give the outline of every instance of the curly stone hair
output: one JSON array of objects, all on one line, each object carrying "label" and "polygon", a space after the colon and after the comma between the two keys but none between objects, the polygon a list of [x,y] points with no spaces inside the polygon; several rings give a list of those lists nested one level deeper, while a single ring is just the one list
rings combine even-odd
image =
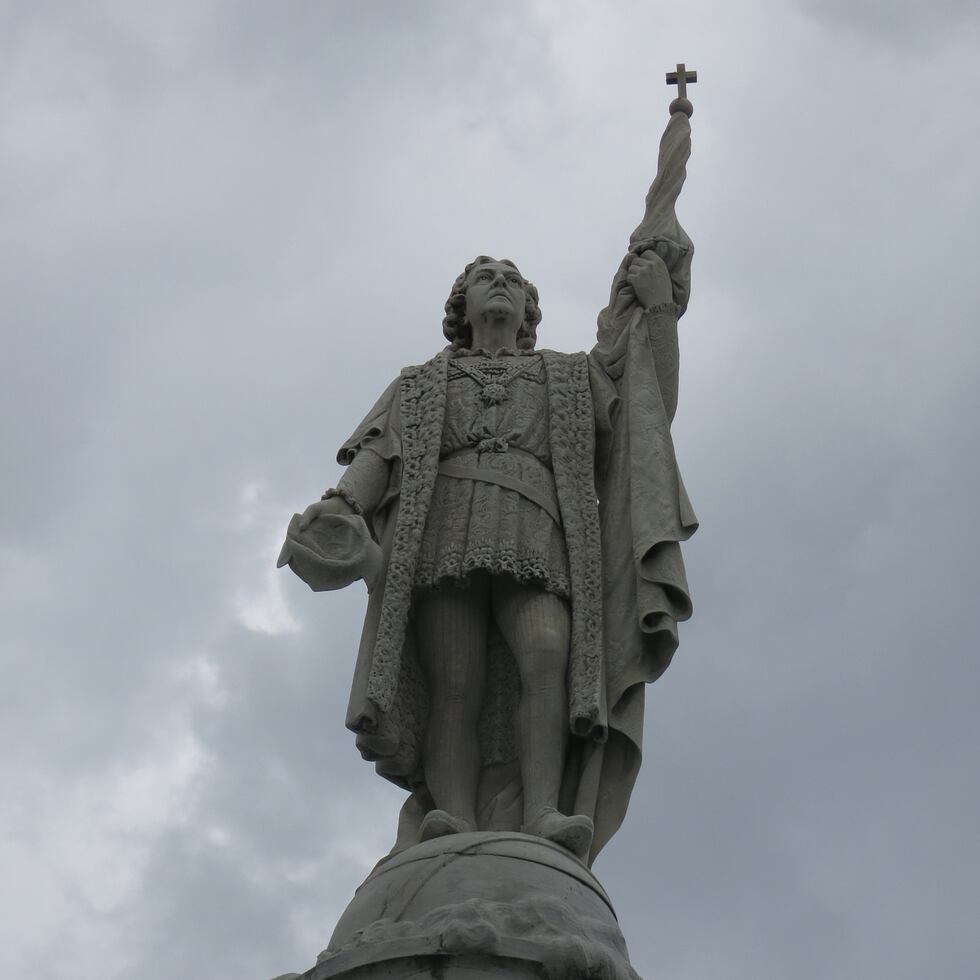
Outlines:
[{"label": "curly stone hair", "polygon": [[[443,321],[443,332],[453,349],[468,348],[472,345],[472,328],[466,316],[465,295],[468,284],[468,276],[472,269],[478,265],[499,261],[519,271],[515,263],[508,259],[497,260],[487,255],[480,255],[466,265],[462,273],[456,278],[445,306],[446,315]],[[534,348],[536,343],[536,329],[542,318],[538,300],[538,292],[535,286],[522,276],[526,299],[524,320],[517,334],[517,349],[529,350]]]}]

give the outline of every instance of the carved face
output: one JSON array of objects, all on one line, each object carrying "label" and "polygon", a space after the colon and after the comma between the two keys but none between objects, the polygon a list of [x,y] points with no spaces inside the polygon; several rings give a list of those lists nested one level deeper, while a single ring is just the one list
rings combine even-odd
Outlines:
[{"label": "carved face", "polygon": [[471,324],[490,321],[505,323],[516,332],[524,321],[526,297],[523,276],[513,267],[501,262],[489,262],[475,267],[469,272],[466,293],[466,315]]}]

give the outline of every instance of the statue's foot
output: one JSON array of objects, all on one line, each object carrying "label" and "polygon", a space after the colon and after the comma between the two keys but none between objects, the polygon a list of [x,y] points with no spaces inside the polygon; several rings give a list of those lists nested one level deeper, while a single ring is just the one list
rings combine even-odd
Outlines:
[{"label": "statue's foot", "polygon": [[589,817],[582,815],[565,815],[552,808],[546,808],[534,819],[523,828],[522,832],[549,840],[569,850],[583,861],[587,860],[594,833],[594,823]]},{"label": "statue's foot", "polygon": [[431,839],[448,835],[473,831],[474,827],[467,820],[454,816],[446,811],[435,808],[427,813],[420,826],[419,837],[420,841],[426,841]]}]

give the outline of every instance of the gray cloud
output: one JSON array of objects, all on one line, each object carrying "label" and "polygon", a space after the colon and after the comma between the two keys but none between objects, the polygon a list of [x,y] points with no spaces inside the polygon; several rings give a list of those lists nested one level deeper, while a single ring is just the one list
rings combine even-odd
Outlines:
[{"label": "gray cloud", "polygon": [[542,290],[542,343],[567,350],[585,347],[651,176],[666,103],[660,73],[681,57],[698,69],[693,157],[680,215],[697,244],[693,303],[682,325],[682,393],[674,437],[703,527],[686,552],[697,609],[671,670],[649,693],[645,766],[626,825],[597,863],[642,975],[972,977],[979,951],[967,915],[977,907],[976,652],[976,375],[978,164],[976,14],[956,3],[926,21],[919,8],[689,4],[672,10],[542,2],[530,4],[171,4],[151,10],[123,5],[9,4],[3,14],[0,118],[4,359],[0,363],[0,563],[5,742],[0,962],[6,975],[125,977],[268,975],[309,966],[360,879],[390,843],[400,796],[360,761],[342,724],[364,593],[317,596],[271,567],[286,519],[338,476],[332,453],[391,377],[441,346],[441,306],[461,265],[479,251],[511,255]]},{"label": "gray cloud", "polygon": [[[849,3],[844,0],[800,0],[797,6],[807,16],[834,35],[849,34],[860,38],[862,42],[891,47],[907,56],[912,50],[936,55],[936,47],[955,37],[972,34],[976,39],[977,21],[975,6],[966,0],[945,0],[927,5],[910,0],[864,0],[860,3]],[[941,70],[935,80],[934,89],[940,87],[942,76]]]}]

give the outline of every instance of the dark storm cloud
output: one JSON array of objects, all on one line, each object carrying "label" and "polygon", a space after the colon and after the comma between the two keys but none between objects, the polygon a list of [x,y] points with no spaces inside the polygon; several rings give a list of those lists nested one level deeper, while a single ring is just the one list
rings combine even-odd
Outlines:
[{"label": "dark storm cloud", "polygon": [[[360,761],[342,724],[364,590],[318,597],[272,566],[285,521],[337,478],[334,450],[398,370],[438,349],[443,301],[461,265],[479,251],[511,255],[542,289],[542,343],[567,350],[585,346],[651,175],[666,97],[659,73],[681,56],[699,70],[691,168],[679,214],[697,244],[693,303],[682,324],[682,393],[674,438],[703,529],[685,551],[697,609],[671,671],[649,691],[645,763],[626,825],[597,863],[642,975],[971,977],[978,951],[964,911],[977,908],[976,689],[976,364],[978,164],[976,17],[956,3],[930,20],[915,5],[859,8],[690,5],[682,11],[584,3],[469,5],[401,4],[10,5],[4,14],[0,128],[4,317],[0,393],[0,572],[4,634],[4,783],[17,789],[4,804],[3,973],[89,977],[265,976],[309,965],[364,873],[390,844],[401,795]],[[953,74],[944,100],[935,97],[942,70]]]}]

